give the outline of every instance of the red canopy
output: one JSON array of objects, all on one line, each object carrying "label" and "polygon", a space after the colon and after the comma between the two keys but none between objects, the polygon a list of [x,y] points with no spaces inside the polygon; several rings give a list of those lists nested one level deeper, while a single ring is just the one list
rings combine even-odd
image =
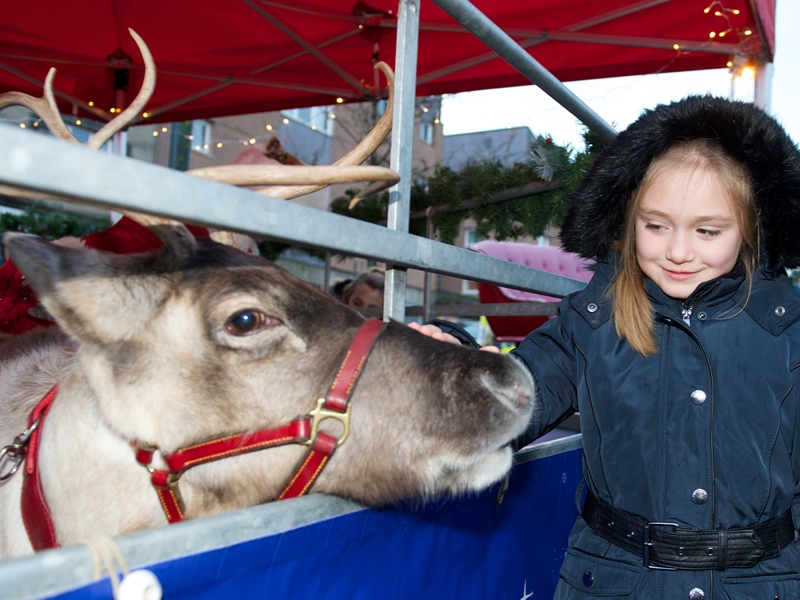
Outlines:
[{"label": "red canopy", "polygon": [[[104,118],[115,104],[115,68],[130,59],[129,99],[139,90],[143,61],[126,28],[135,29],[149,45],[159,70],[156,91],[147,108],[154,123],[337,103],[337,98],[355,102],[374,95],[373,58],[394,64],[398,2],[393,0],[276,0],[194,0],[190,2],[156,0],[40,0],[4,4],[0,17],[0,92],[15,90],[38,96],[48,68],[57,67],[55,86],[63,112],[103,111]],[[774,49],[775,0],[475,0],[474,5],[529,50],[532,55],[562,81],[723,67],[734,52],[771,59]],[[417,95],[422,96],[519,85],[529,83],[431,1],[421,0]],[[121,71],[117,86],[126,81]]]}]

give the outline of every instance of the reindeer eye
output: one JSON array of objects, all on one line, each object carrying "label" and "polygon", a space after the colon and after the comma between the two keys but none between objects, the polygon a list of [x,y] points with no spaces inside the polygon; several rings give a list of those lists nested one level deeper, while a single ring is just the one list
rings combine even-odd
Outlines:
[{"label": "reindeer eye", "polygon": [[250,309],[236,314],[229,318],[225,325],[225,330],[229,333],[238,336],[248,335],[266,327],[270,327],[276,325],[279,321],[273,317],[267,315],[261,311]]}]

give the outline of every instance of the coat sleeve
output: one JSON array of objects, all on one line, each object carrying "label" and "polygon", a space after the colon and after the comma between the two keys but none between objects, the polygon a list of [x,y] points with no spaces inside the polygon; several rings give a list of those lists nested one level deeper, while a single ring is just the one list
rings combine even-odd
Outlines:
[{"label": "coat sleeve", "polygon": [[527,429],[513,444],[515,449],[521,448],[553,429],[564,420],[577,411],[577,400],[576,385],[577,363],[576,349],[568,323],[563,313],[569,311],[569,298],[561,302],[558,317],[550,320],[527,336],[511,354],[519,360],[529,369],[533,376],[536,387],[536,396],[532,419]]}]

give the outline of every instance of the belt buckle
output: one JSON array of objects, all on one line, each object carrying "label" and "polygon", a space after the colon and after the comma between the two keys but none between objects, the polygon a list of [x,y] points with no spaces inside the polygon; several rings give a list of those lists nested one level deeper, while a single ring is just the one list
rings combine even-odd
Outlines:
[{"label": "belt buckle", "polygon": [[673,530],[678,528],[680,524],[667,522],[649,522],[642,527],[643,539],[642,546],[643,566],[649,569],[656,570],[678,570],[675,568],[654,566],[649,564],[650,560],[650,549],[653,545],[649,538],[650,527],[673,527]]}]

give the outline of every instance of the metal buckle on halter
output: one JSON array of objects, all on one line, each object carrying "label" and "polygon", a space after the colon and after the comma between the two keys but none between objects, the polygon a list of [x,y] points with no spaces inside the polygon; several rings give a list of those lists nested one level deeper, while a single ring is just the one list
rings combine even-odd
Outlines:
[{"label": "metal buckle on halter", "polygon": [[[18,470],[23,460],[25,459],[27,446],[30,437],[39,425],[40,419],[37,419],[34,423],[15,438],[12,443],[0,449],[0,485],[6,483]],[[4,462],[9,462],[13,463],[7,473],[1,474],[4,467]]]},{"label": "metal buckle on halter", "polygon": [[325,408],[326,399],[320,398],[317,403],[317,407],[307,414],[311,419],[311,432],[308,440],[300,443],[307,445],[311,445],[316,438],[320,423],[326,419],[332,418],[340,421],[344,428],[344,433],[337,441],[337,447],[342,445],[349,435],[350,423],[350,409],[351,405],[348,403],[344,413]]},{"label": "metal buckle on halter", "polygon": [[678,570],[671,567],[662,567],[650,565],[650,550],[653,545],[649,538],[649,527],[673,527],[673,531],[679,527],[679,524],[675,523],[659,522],[651,522],[644,525],[642,529],[643,535],[642,550],[643,566],[649,569],[656,570]]}]

